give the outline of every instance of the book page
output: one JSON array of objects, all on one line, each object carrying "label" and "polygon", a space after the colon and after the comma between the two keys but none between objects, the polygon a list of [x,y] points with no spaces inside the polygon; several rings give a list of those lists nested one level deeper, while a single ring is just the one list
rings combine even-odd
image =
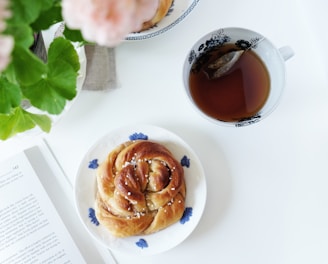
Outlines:
[{"label": "book page", "polygon": [[5,162],[0,162],[0,264],[31,263],[86,263],[48,196],[33,168],[23,151]]}]

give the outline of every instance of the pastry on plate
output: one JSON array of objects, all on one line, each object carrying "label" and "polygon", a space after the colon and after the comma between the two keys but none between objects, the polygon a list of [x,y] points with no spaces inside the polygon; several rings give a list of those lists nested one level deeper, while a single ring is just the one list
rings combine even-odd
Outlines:
[{"label": "pastry on plate", "polygon": [[161,144],[145,140],[139,140],[135,141],[128,141],[118,146],[108,154],[107,159],[101,164],[97,170],[97,183],[96,216],[101,225],[105,226],[112,235],[116,237],[126,237],[143,234],[150,234],[166,228],[176,222],[182,217],[185,207],[186,188],[183,169],[181,165],[167,148]]},{"label": "pastry on plate", "polygon": [[143,26],[141,30],[142,31],[146,30],[152,27],[162,20],[166,15],[168,12],[172,4],[173,0],[159,0],[159,5],[155,14],[152,18],[151,20],[144,22]]}]

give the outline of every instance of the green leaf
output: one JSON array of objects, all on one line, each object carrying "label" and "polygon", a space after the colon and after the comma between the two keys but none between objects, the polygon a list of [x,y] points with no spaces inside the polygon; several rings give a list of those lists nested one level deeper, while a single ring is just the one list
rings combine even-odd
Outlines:
[{"label": "green leaf", "polygon": [[13,52],[13,56],[16,60],[13,60],[13,64],[16,74],[16,78],[19,83],[26,86],[31,85],[39,81],[47,75],[47,68],[45,64],[35,55],[28,49],[23,48],[16,46]]},{"label": "green leaf", "polygon": [[61,37],[59,37],[55,39],[54,40],[50,45],[48,53],[48,64],[54,66],[51,68],[55,68],[57,63],[59,60],[63,60],[70,64],[77,73],[80,68],[79,57],[74,47],[70,41]]},{"label": "green leaf", "polygon": [[53,63],[48,65],[49,67],[49,72],[48,76],[49,84],[50,85],[55,89],[58,94],[59,95],[66,99],[71,100],[76,96],[76,91],[77,77],[78,75],[76,70],[66,61],[62,60],[58,60],[55,64]]},{"label": "green leaf", "polygon": [[66,25],[63,33],[66,39],[68,39],[72,41],[73,42],[81,42],[81,43],[85,42],[85,41],[80,30],[73,30],[69,28]]},{"label": "green leaf", "polygon": [[53,0],[33,0],[33,2],[25,0],[11,0],[10,2],[11,6],[12,14],[14,14],[9,20],[10,25],[11,24],[30,24],[38,18],[41,11],[47,10],[53,6],[54,4],[58,2],[59,1]]},{"label": "green leaf", "polygon": [[35,32],[40,32],[40,31],[48,29],[51,26],[58,22],[62,21],[61,8],[59,5],[58,6],[54,6],[51,8],[42,12],[35,22],[31,25]]},{"label": "green leaf", "polygon": [[29,116],[33,122],[37,125],[45,132],[50,132],[51,128],[51,120],[48,116],[44,115],[34,114],[27,112],[24,113]]},{"label": "green leaf", "polygon": [[51,114],[60,114],[64,108],[67,100],[72,100],[76,95],[76,84],[78,73],[80,67],[79,58],[76,51],[70,41],[63,38],[56,38],[49,47],[48,54],[48,62],[46,66],[45,74],[38,80],[34,77],[35,82],[29,83],[25,82],[22,86],[22,91],[25,97],[29,99],[32,105]]},{"label": "green leaf", "polygon": [[48,132],[50,131],[51,121],[49,117],[45,115],[39,115],[30,113],[17,106],[11,114],[0,114],[0,139],[5,140],[17,134],[31,129],[38,125],[43,131]]},{"label": "green leaf", "polygon": [[56,88],[50,83],[48,78],[42,80],[30,86],[26,86],[22,87],[22,91],[25,96],[29,99],[32,105],[51,114],[57,114],[61,113],[65,106],[66,101],[67,100],[57,93]]},{"label": "green leaf", "polygon": [[9,23],[18,24],[29,24],[35,20],[38,16],[42,8],[42,0],[33,0],[33,4],[29,1],[23,0],[11,0],[11,6],[12,14],[14,14],[10,20],[9,19]]},{"label": "green leaf", "polygon": [[12,108],[14,108],[20,105],[21,99],[21,92],[20,87],[10,82],[5,78],[0,76],[0,113],[8,114],[11,112]]},{"label": "green leaf", "polygon": [[18,25],[8,25],[6,32],[14,37],[15,43],[16,46],[20,46],[20,47],[28,49],[33,43],[34,42],[33,33],[33,32],[30,26],[26,24],[20,24]]},{"label": "green leaf", "polygon": [[52,64],[48,65],[48,73],[47,77],[42,79],[38,82],[29,86],[23,86],[22,89],[23,94],[29,99],[32,105],[51,114],[60,114],[63,110],[65,106],[67,100],[72,100],[76,95],[76,88],[77,72],[73,69],[71,65],[67,63],[63,60],[58,60],[56,64]]}]

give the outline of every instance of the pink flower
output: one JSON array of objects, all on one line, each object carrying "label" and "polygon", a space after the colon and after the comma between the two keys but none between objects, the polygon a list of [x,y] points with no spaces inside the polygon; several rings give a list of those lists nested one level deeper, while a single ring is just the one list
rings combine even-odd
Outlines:
[{"label": "pink flower", "polygon": [[9,63],[11,59],[10,55],[14,45],[14,41],[12,37],[10,36],[2,35],[1,32],[6,28],[6,24],[5,20],[11,16],[11,12],[7,9],[9,4],[10,3],[6,0],[0,0],[0,72],[4,70],[7,66]]},{"label": "pink flower", "polygon": [[159,0],[63,0],[62,3],[63,16],[67,26],[73,29],[80,29],[84,38],[88,41],[97,43],[97,44],[105,46],[114,46],[118,44],[130,33],[141,29],[143,22],[149,20],[154,16],[159,4]]},{"label": "pink flower", "polygon": [[0,35],[0,72],[4,70],[7,66],[9,63],[11,59],[11,57],[10,55],[14,45],[14,41],[12,37],[10,36]]},{"label": "pink flower", "polygon": [[0,32],[2,32],[5,28],[6,26],[5,19],[9,18],[11,16],[11,12],[8,10],[9,2],[8,0],[0,0]]}]

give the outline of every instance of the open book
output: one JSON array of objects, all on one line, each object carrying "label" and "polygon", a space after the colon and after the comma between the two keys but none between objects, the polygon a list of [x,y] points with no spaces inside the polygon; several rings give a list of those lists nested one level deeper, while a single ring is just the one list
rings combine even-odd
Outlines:
[{"label": "open book", "polygon": [[0,161],[0,264],[25,263],[101,263],[115,263],[109,251],[96,245],[80,222],[74,208],[72,198],[72,188],[44,142],[43,143],[21,152],[4,161]]}]

